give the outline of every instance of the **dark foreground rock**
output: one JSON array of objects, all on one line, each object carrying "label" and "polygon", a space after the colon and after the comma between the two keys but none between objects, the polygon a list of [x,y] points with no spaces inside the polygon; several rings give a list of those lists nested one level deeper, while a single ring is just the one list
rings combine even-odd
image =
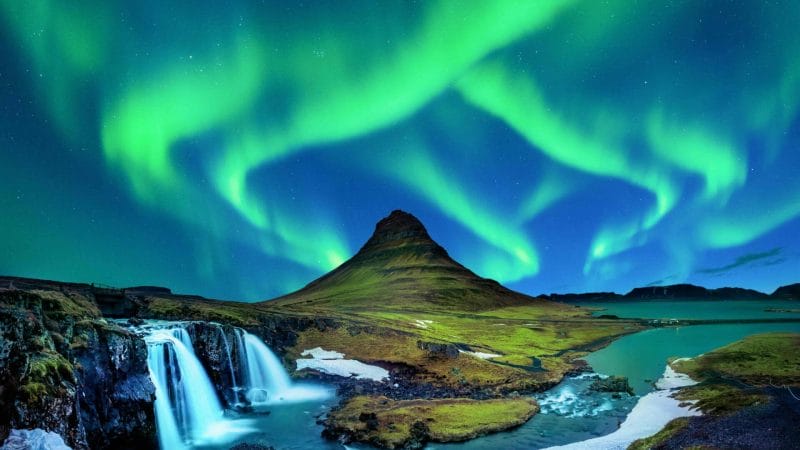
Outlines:
[{"label": "dark foreground rock", "polygon": [[747,407],[731,415],[721,417],[712,415],[692,417],[686,426],[664,442],[654,447],[654,449],[715,448],[726,449],[785,449],[800,448],[800,429],[797,425],[800,421],[800,403],[788,390],[779,388],[770,388],[763,390],[770,400],[766,404]]},{"label": "dark foreground rock", "polygon": [[153,404],[154,390],[146,365],[146,345],[143,340],[104,320],[90,297],[74,292],[56,290],[24,291],[13,289],[0,289],[0,417],[0,439],[5,439],[13,429],[41,429],[59,434],[69,446],[76,449],[97,448],[152,448],[156,446]]}]

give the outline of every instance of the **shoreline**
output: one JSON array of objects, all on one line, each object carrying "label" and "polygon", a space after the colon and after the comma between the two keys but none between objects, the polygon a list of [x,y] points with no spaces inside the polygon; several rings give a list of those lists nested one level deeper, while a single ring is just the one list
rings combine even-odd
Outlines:
[{"label": "shoreline", "polygon": [[692,404],[673,398],[673,394],[683,387],[690,386],[698,383],[685,375],[674,371],[668,363],[662,376],[656,383],[657,389],[641,397],[619,428],[610,434],[559,446],[548,447],[544,450],[576,450],[594,448],[616,449],[624,450],[636,440],[649,437],[661,431],[670,421],[682,417],[688,417],[702,415],[699,411],[694,410]]}]

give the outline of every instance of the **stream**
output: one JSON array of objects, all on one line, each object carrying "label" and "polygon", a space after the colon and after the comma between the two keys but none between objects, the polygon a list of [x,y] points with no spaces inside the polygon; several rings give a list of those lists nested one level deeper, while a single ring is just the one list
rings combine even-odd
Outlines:
[{"label": "stream", "polygon": [[[146,337],[149,347],[150,368],[158,391],[161,395],[156,407],[161,448],[195,448],[221,450],[240,442],[262,443],[280,449],[343,449],[343,445],[323,439],[320,435],[323,427],[315,422],[336,403],[331,386],[294,384],[273,353],[256,336],[241,334],[242,342],[230,343],[234,347],[243,345],[247,367],[239,371],[246,374],[240,382],[246,398],[256,408],[246,413],[236,413],[222,408],[202,375],[196,377],[197,369],[191,361],[190,344],[179,326],[154,327]],[[534,396],[541,406],[541,412],[525,424],[513,430],[494,434],[461,443],[428,445],[427,449],[535,449],[576,443],[615,432],[640,400],[655,390],[654,384],[664,373],[667,359],[673,357],[693,357],[753,334],[768,332],[800,332],[800,323],[765,323],[761,324],[722,324],[650,329],[620,338],[608,346],[585,357],[595,372],[567,378],[552,389]],[[763,312],[765,308],[798,309],[800,302],[779,302],[775,305],[751,302],[704,302],[699,306],[682,301],[665,301],[583,305],[604,308],[600,313],[617,315],[621,317],[726,319],[775,317],[789,313]],[[615,399],[612,394],[590,391],[589,387],[597,376],[618,375],[628,377],[635,396],[624,394]],[[180,376],[166,370],[166,366],[178,366],[193,383],[184,393],[175,386],[181,386]],[[353,449],[369,449],[373,447],[356,444],[347,446]],[[188,391],[202,400],[192,399]]]}]

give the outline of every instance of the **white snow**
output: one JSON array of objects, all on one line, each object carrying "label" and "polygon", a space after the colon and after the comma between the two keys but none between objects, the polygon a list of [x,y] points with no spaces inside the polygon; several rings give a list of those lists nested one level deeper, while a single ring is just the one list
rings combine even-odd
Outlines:
[{"label": "white snow", "polygon": [[435,323],[431,320],[424,320],[416,319],[412,324],[418,327],[423,329],[427,329],[428,328],[430,324]]},{"label": "white snow", "polygon": [[320,347],[315,347],[317,348],[305,350],[300,354],[303,356],[312,356],[312,358],[301,358],[296,360],[297,370],[310,369],[324,373],[337,376],[348,377],[354,376],[358,379],[370,379],[376,381],[381,381],[389,378],[389,374],[387,370],[377,366],[369,365],[353,359],[343,359],[345,355],[339,352],[325,350]]},{"label": "white snow", "polygon": [[670,421],[676,418],[700,415],[700,412],[690,409],[691,405],[687,406],[680,406],[682,402],[672,397],[674,388],[688,386],[696,383],[687,376],[675,372],[671,367],[667,366],[663,376],[656,384],[658,389],[642,397],[637,403],[619,429],[612,433],[604,436],[561,446],[551,447],[546,450],[568,450],[595,449],[624,450],[635,440],[651,436],[657,433]]},{"label": "white snow", "polygon": [[[664,373],[661,379],[660,379],[655,383],[656,389],[673,389],[692,385],[697,383],[688,376],[688,375],[674,371],[670,365],[667,365]],[[676,362],[686,359],[684,358],[673,361]]]},{"label": "white snow", "polygon": [[502,355],[490,353],[478,352],[459,350],[460,353],[465,354],[476,357],[482,359],[489,359],[498,357],[502,356]]},{"label": "white snow", "polygon": [[316,347],[316,348],[304,350],[301,354],[303,356],[310,356],[315,359],[342,359],[345,355],[342,353],[334,351],[329,351],[325,350],[320,347]]}]

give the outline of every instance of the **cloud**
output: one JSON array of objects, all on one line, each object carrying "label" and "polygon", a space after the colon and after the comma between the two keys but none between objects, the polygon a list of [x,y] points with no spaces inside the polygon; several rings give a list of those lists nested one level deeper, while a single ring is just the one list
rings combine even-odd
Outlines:
[{"label": "cloud", "polygon": [[774,265],[785,261],[785,258],[774,258],[782,252],[783,248],[781,247],[777,247],[763,252],[748,253],[738,257],[732,262],[726,265],[718,267],[708,268],[698,270],[697,273],[708,274],[721,274],[731,271],[740,267],[753,265],[757,262],[765,260],[761,265]]},{"label": "cloud", "polygon": [[673,274],[663,278],[652,281],[646,284],[645,283],[645,287],[649,287],[662,286],[666,284],[668,282],[676,280],[678,278],[678,274]]}]

